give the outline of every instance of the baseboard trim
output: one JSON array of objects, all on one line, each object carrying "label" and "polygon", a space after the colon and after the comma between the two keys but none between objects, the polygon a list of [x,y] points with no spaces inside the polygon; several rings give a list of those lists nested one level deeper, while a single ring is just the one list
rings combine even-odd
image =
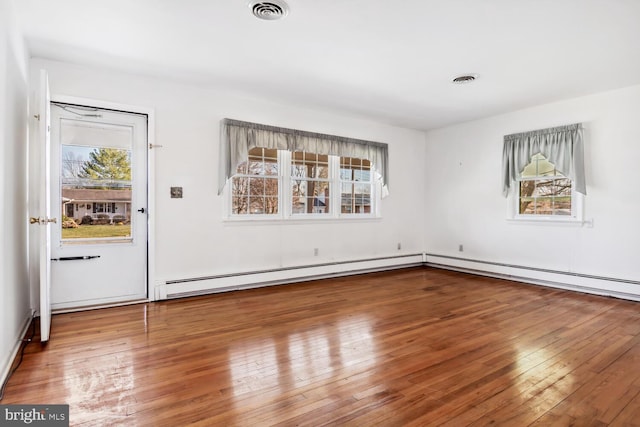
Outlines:
[{"label": "baseboard trim", "polygon": [[242,272],[203,277],[168,280],[157,284],[155,294],[156,300],[187,297],[214,293],[307,281],[358,274],[417,266],[423,265],[423,254],[419,253],[355,260],[330,262]]},{"label": "baseboard trim", "polygon": [[20,332],[18,336],[17,341],[7,359],[4,360],[0,377],[0,384],[4,384],[17,355],[23,343],[22,338],[25,337],[28,330],[30,326],[32,321],[34,321],[34,314],[32,310],[30,310],[30,313],[23,322],[23,326],[21,327]]},{"label": "baseboard trim", "polygon": [[457,271],[544,286],[629,300],[640,301],[640,281],[534,267],[430,253],[413,253],[356,260],[349,260],[222,274],[209,276],[167,280],[163,282],[157,282],[155,288],[155,300],[162,300],[284,284],[396,269],[417,266],[426,266]]},{"label": "baseboard trim", "polygon": [[633,280],[562,271],[517,265],[443,255],[433,254],[426,254],[426,261],[425,265],[433,267],[504,279],[591,294],[614,297],[629,300],[640,301],[640,282]]}]

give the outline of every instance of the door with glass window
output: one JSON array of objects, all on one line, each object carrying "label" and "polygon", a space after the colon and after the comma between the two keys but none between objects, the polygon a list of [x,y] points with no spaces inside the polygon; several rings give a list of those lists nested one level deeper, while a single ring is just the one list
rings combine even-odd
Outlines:
[{"label": "door with glass window", "polygon": [[52,229],[51,303],[54,309],[70,308],[109,304],[146,299],[147,293],[147,115],[53,102],[51,106],[51,209],[59,211],[61,219]]}]

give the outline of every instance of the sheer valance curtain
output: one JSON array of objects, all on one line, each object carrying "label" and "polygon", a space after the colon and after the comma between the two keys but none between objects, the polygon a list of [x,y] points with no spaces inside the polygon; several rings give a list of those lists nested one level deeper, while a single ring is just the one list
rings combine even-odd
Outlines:
[{"label": "sheer valance curtain", "polygon": [[248,153],[253,147],[258,147],[291,151],[289,152],[304,151],[319,154],[368,159],[372,162],[375,170],[381,175],[385,193],[388,183],[388,145],[384,143],[355,139],[286,128],[277,127],[225,118],[221,122],[220,162],[218,194],[221,194],[227,181],[235,172],[239,164],[248,160]]},{"label": "sheer valance curtain", "polygon": [[519,180],[520,176],[526,165],[530,163],[533,155],[540,153],[555,166],[558,171],[573,181],[576,192],[586,195],[585,171],[584,166],[583,127],[581,123],[508,135],[504,136],[503,155],[503,194],[507,196],[512,182]]}]

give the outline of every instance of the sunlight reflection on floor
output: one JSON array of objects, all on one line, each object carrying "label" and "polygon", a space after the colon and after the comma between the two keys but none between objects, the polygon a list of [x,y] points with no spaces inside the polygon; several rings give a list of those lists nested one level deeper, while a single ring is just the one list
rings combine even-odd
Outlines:
[{"label": "sunlight reflection on floor", "polygon": [[234,395],[238,396],[245,393],[269,388],[277,386],[281,389],[300,387],[323,375],[330,375],[340,370],[362,371],[376,364],[375,346],[369,316],[361,315],[341,319],[336,323],[320,325],[310,330],[295,332],[289,335],[285,345],[277,345],[275,339],[267,338],[239,342],[230,349],[228,358]]}]

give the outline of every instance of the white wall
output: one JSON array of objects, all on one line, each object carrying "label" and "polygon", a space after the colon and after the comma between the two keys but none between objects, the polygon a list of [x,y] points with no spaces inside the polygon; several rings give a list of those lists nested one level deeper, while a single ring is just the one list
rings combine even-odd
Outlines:
[{"label": "white wall", "polygon": [[[640,132],[637,125],[640,114],[640,85],[629,88],[568,100],[427,132],[426,205],[430,212],[424,219],[426,247],[428,253],[510,264],[638,281],[640,277],[639,261],[640,251],[640,179],[638,164],[640,157]],[[506,220],[507,204],[501,193],[501,168],[503,135],[567,124],[583,122],[585,126],[585,159],[587,174],[587,196],[585,200],[585,218],[593,221],[593,226],[512,223]],[[625,291],[640,295],[640,286],[630,284]],[[458,252],[458,244],[464,244],[464,252]]]},{"label": "white wall", "polygon": [[[154,108],[155,112],[156,143],[164,147],[152,150],[155,157],[155,192],[156,206],[151,208],[155,218],[156,282],[306,264],[422,252],[424,244],[423,185],[424,133],[383,125],[326,111],[313,111],[301,105],[285,105],[257,99],[228,90],[210,89],[164,80],[107,71],[40,59],[31,59],[31,72],[35,76],[40,68],[48,70],[52,96],[60,95],[80,97]],[[391,195],[382,201],[383,219],[364,221],[241,224],[224,222],[223,198],[216,195],[219,140],[219,122],[223,117],[389,143]],[[184,199],[170,199],[170,186],[184,186]],[[319,248],[319,256],[313,257],[313,248]],[[402,251],[397,250],[397,242],[402,242]]]},{"label": "white wall", "polygon": [[29,300],[27,238],[28,227],[27,196],[27,106],[28,88],[27,59],[24,47],[16,29],[11,0],[0,0],[0,222],[2,229],[0,240],[0,383],[4,379],[31,313]]}]

